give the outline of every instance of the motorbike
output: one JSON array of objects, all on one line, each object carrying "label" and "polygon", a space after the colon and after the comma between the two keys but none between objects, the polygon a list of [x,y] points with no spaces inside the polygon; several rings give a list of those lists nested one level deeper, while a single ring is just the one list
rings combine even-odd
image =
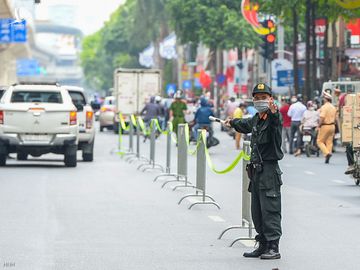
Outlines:
[{"label": "motorbike", "polygon": [[311,157],[311,155],[316,155],[318,158],[319,156],[319,148],[317,147],[316,140],[316,131],[313,129],[315,128],[303,128],[302,133],[302,140],[304,144],[304,150],[307,157]]},{"label": "motorbike", "polygon": [[354,162],[355,160],[354,166],[355,168],[353,173],[352,174],[353,177],[356,185],[359,185],[360,183],[360,151],[359,149],[355,150],[354,148]]}]

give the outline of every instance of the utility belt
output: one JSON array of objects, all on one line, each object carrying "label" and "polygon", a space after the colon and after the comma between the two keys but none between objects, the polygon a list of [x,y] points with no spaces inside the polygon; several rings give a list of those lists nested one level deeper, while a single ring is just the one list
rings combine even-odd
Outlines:
[{"label": "utility belt", "polygon": [[326,124],[328,123],[324,123],[321,125],[335,125],[335,123],[330,123]]},{"label": "utility belt", "polygon": [[264,165],[269,164],[276,164],[279,162],[277,161],[263,161],[259,163],[254,163],[252,162],[246,165],[246,170],[248,177],[250,180],[251,181],[253,180],[256,173],[262,173],[264,169]]}]

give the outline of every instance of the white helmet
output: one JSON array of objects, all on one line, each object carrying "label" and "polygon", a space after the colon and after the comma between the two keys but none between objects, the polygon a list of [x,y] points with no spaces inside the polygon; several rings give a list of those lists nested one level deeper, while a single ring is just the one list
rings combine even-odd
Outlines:
[{"label": "white helmet", "polygon": [[160,96],[156,96],[155,99],[156,102],[161,102],[162,98]]},{"label": "white helmet", "polygon": [[328,100],[332,100],[332,96],[331,93],[327,92],[330,90],[326,89],[324,91],[323,89],[322,96],[322,97],[328,99]]},{"label": "white helmet", "polygon": [[178,90],[174,96],[174,98],[182,99],[180,98],[182,98],[182,94],[181,90]]}]

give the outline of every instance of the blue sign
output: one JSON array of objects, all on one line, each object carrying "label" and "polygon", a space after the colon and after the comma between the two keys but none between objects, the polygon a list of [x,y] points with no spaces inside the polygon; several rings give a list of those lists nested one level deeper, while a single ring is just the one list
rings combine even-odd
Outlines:
[{"label": "blue sign", "polygon": [[166,92],[168,96],[173,96],[171,95],[175,94],[176,90],[176,84],[167,84],[166,88]]},{"label": "blue sign", "polygon": [[0,19],[0,43],[23,43],[27,41],[27,34],[26,21],[24,20],[20,22],[18,22],[13,19]]},{"label": "blue sign", "polygon": [[226,81],[226,76],[223,74],[219,74],[216,76],[216,80],[219,85],[223,85]]},{"label": "blue sign", "polygon": [[183,81],[183,82],[182,86],[183,90],[189,90],[193,87],[191,87],[192,85],[190,80],[187,80]]},{"label": "blue sign", "polygon": [[[277,86],[280,87],[284,87],[293,86],[294,84],[294,77],[293,70],[280,70],[278,71],[277,72]],[[298,75],[299,85],[302,86],[303,84],[302,75],[302,70],[299,70]]]},{"label": "blue sign", "polygon": [[18,59],[16,63],[16,72],[17,76],[33,76],[38,75],[42,72],[40,72],[40,67],[38,61],[34,59]]}]

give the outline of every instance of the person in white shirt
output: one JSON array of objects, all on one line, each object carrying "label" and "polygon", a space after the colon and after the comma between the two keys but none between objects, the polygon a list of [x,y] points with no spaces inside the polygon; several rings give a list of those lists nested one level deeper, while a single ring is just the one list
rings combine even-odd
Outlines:
[{"label": "person in white shirt", "polygon": [[288,113],[288,115],[291,119],[291,123],[290,142],[290,154],[294,154],[294,141],[295,135],[297,136],[296,145],[296,149],[300,148],[302,144],[302,138],[299,127],[300,127],[302,118],[304,113],[306,110],[306,106],[300,101],[302,101],[302,97],[303,96],[299,95],[296,97],[298,98],[294,97],[290,100],[294,103],[290,106]]},{"label": "person in white shirt", "polygon": [[[315,108],[316,105],[311,101],[307,101],[307,109],[304,113],[301,121],[302,131],[307,130],[311,130],[311,133],[314,139],[316,136],[316,128],[319,124],[320,115],[319,111],[316,111]],[[301,154],[301,150],[299,147],[295,153],[295,157]]]}]

